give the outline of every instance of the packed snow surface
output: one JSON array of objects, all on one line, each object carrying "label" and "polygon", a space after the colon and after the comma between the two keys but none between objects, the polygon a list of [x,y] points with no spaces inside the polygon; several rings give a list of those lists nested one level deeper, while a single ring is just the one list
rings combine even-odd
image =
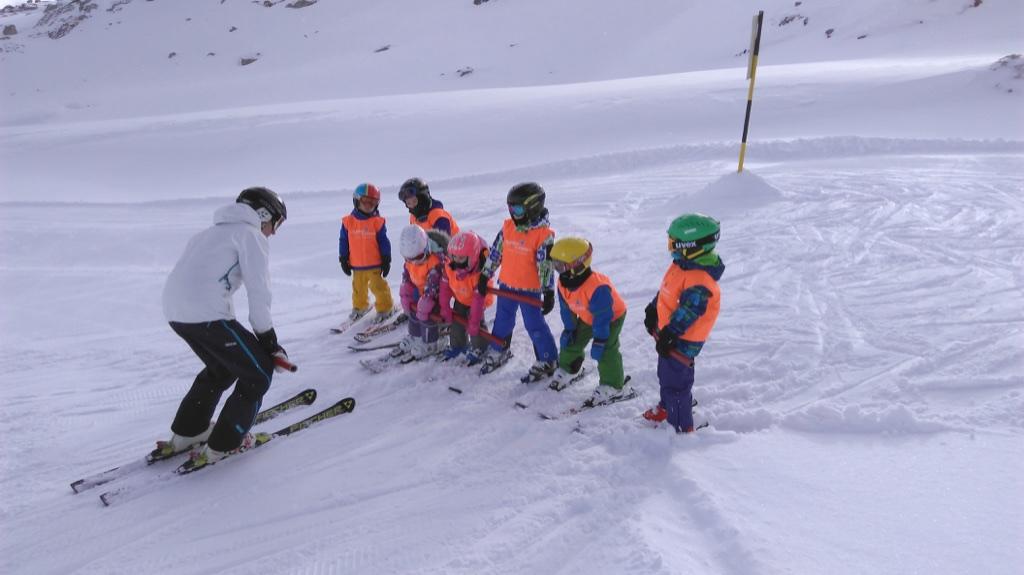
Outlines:
[{"label": "packed snow surface", "polygon": [[[0,395],[0,573],[432,573],[1013,574],[1024,564],[1024,94],[1020,4],[1012,0],[768,1],[744,172],[735,171],[749,82],[745,79],[752,7],[742,3],[655,0],[643,3],[573,0],[407,2],[356,0],[289,8],[283,3],[97,0],[85,19],[56,41],[34,24],[43,10],[0,15],[20,32],[0,42],[0,323],[5,368]],[[578,405],[597,384],[596,372],[563,393],[518,383],[534,356],[520,323],[509,364],[489,376],[431,361],[372,375],[359,366],[351,336],[328,333],[351,309],[351,282],[336,265],[339,218],[351,211],[351,189],[364,180],[378,184],[392,242],[409,218],[395,191],[407,177],[422,176],[463,227],[492,239],[506,216],[505,192],[520,180],[542,182],[557,236],[582,235],[594,243],[594,268],[610,277],[629,306],[621,347],[639,399],[549,422],[536,417]],[[270,431],[351,395],[356,411],[187,477],[160,479],[172,466],[154,466],[118,482],[73,495],[70,481],[141,457],[162,437],[200,364],[162,318],[159,291],[189,237],[211,223],[213,211],[249,185],[268,185],[283,194],[291,216],[270,243],[275,327],[299,372],[275,376],[265,406],[314,386],[318,402],[265,425]],[[657,401],[656,355],[641,319],[669,264],[664,232],[673,217],[694,210],[722,220],[722,313],[697,363],[696,416],[711,425],[690,436],[646,426],[639,414]],[[135,496],[105,509],[96,496],[123,484],[136,487]],[[244,292],[235,304],[245,321]],[[400,273],[388,277],[396,296]]]}]

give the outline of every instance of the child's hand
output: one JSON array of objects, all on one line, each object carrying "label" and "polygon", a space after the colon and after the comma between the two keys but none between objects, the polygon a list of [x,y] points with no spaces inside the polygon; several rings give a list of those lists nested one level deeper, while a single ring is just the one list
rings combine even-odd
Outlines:
[{"label": "child's hand", "polygon": [[667,326],[656,334],[658,337],[656,345],[656,350],[659,355],[667,357],[676,347],[677,338],[677,334]]},{"label": "child's hand", "polygon": [[553,310],[554,304],[554,291],[549,289],[543,291],[542,315],[547,315]]},{"label": "child's hand", "polygon": [[592,358],[596,361],[600,362],[603,357],[604,352],[605,348],[606,340],[602,339],[598,339],[594,338],[591,348],[590,354]]},{"label": "child's hand", "polygon": [[387,256],[382,256],[381,271],[381,276],[386,278],[390,272],[391,264],[391,258]]},{"label": "child's hand", "polygon": [[645,309],[645,317],[644,324],[648,332],[653,334],[657,332],[658,326],[657,307],[654,301],[653,301],[647,305]]},{"label": "child's hand", "polygon": [[418,301],[416,307],[416,316],[419,321],[425,322],[429,319],[436,303],[427,297],[421,297]]},{"label": "child's hand", "polygon": [[351,276],[352,270],[348,256],[339,256],[339,262],[342,269],[346,276]]}]

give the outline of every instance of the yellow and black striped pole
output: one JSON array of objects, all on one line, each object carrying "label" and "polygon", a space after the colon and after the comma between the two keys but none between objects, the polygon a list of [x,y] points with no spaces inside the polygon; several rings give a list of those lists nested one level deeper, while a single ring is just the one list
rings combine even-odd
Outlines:
[{"label": "yellow and black striped pole", "polygon": [[745,116],[738,167],[738,172],[742,172],[744,161],[748,135],[749,123],[751,114],[753,93],[754,89],[761,37],[761,33],[763,20],[763,11],[759,11],[754,18],[753,22],[750,53],[747,76],[749,80],[749,85]]}]

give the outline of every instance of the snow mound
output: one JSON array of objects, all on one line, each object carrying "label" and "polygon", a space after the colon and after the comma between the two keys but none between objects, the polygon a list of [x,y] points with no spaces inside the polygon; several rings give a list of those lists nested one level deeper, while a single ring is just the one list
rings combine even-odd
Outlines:
[{"label": "snow mound", "polygon": [[930,433],[951,430],[951,427],[937,422],[920,419],[904,406],[896,406],[886,409],[875,411],[857,406],[849,406],[844,409],[829,405],[814,405],[796,413],[784,417],[781,422],[782,426],[797,430],[810,432],[904,434]]},{"label": "snow mound", "polygon": [[783,196],[782,192],[768,183],[764,179],[749,171],[727,174],[697,192],[683,199],[686,211],[706,213],[720,220],[732,216],[736,216],[750,210],[768,205],[781,200]]}]

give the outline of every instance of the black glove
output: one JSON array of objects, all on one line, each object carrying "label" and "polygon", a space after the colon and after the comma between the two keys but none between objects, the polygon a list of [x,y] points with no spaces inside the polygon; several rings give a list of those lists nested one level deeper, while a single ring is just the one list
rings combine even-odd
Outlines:
[{"label": "black glove", "polygon": [[339,256],[339,262],[343,271],[347,276],[351,276],[352,270],[348,256]]},{"label": "black glove", "polygon": [[656,299],[646,306],[644,324],[648,332],[653,334],[657,332],[658,328],[658,321]]},{"label": "black glove", "polygon": [[670,352],[676,348],[677,336],[673,330],[666,326],[665,328],[657,332],[658,340],[657,338],[656,349],[658,354],[665,357],[669,356]]},{"label": "black glove", "polygon": [[280,352],[284,353],[284,349],[279,345],[275,331],[272,327],[270,330],[262,333],[257,333],[256,336],[262,348],[270,355],[274,355]]},{"label": "black glove", "polygon": [[390,272],[391,266],[391,258],[388,256],[382,256],[381,271],[381,276],[386,278]]},{"label": "black glove", "polygon": [[545,315],[549,314],[554,308],[554,291],[549,289],[543,291],[542,314]]},{"label": "black glove", "polygon": [[489,276],[483,273],[481,273],[478,280],[477,290],[480,295],[485,296],[488,294],[488,286]]}]

